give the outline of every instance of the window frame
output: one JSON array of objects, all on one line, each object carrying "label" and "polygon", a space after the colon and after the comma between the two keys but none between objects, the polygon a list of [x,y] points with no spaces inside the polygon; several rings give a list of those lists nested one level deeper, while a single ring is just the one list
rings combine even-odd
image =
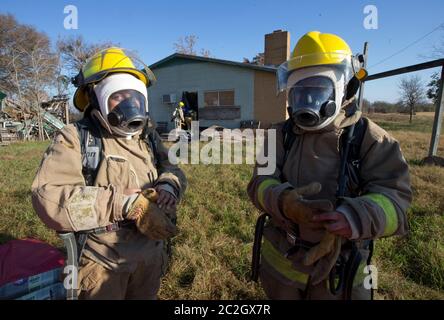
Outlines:
[{"label": "window frame", "polygon": [[[235,106],[235,89],[222,89],[220,90],[206,90],[202,93],[204,93],[204,107],[218,107],[231,106]],[[220,98],[220,93],[222,92],[232,92],[233,98],[233,102],[230,106],[230,104],[226,104],[222,105],[220,103],[221,99]],[[206,94],[209,93],[217,93],[217,104],[215,105],[207,105],[206,102]]]}]

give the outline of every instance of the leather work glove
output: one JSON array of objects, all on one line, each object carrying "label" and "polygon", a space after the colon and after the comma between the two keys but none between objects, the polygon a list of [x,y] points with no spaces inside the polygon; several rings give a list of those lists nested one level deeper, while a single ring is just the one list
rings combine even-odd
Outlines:
[{"label": "leather work glove", "polygon": [[283,214],[294,223],[299,224],[304,224],[312,228],[317,229],[322,228],[321,224],[313,222],[312,219],[314,215],[327,211],[332,211],[334,207],[331,201],[323,199],[321,200],[310,200],[304,199],[304,196],[309,196],[318,194],[322,188],[320,183],[316,182],[313,182],[308,185],[296,189],[283,191],[280,197],[280,204]]},{"label": "leather work glove", "polygon": [[[341,248],[343,240],[343,238],[339,236],[334,235],[330,233],[326,233],[326,235],[319,245],[313,248],[307,252],[304,258],[304,262],[311,262],[306,260],[313,259],[313,263],[317,261],[311,273],[311,279],[313,286],[318,284],[327,278],[330,272],[336,263],[341,252]],[[328,252],[321,248],[325,245],[320,244],[324,241],[325,237],[326,237],[330,240],[325,240],[329,244]],[[317,253],[323,257],[316,257]],[[313,249],[313,258],[310,253]]]},{"label": "leather work glove", "polygon": [[305,255],[303,262],[304,265],[308,266],[313,264],[334,250],[335,246],[336,240],[340,240],[340,237],[328,232],[326,232],[319,244],[311,248]]},{"label": "leather work glove", "polygon": [[324,237],[321,241],[319,245],[308,252],[305,260],[303,264],[310,265],[316,261],[325,256],[330,252],[334,250],[335,246],[335,241],[342,238],[346,239],[351,237],[352,231],[350,225],[342,213],[336,211],[334,212],[330,212],[326,214],[321,214],[314,217],[315,221],[319,222],[323,221],[325,223],[326,233]]},{"label": "leather work glove", "polygon": [[[308,200],[303,198],[303,196],[309,196],[317,194],[321,191],[322,187],[318,182],[313,182],[308,185],[297,189],[284,191],[282,195],[282,209],[285,216],[295,223],[300,224],[304,224],[311,228],[318,229],[323,227],[320,224],[312,221],[314,215],[334,210],[333,204],[328,200]],[[326,232],[319,244],[311,248],[306,254],[303,261],[304,265],[308,266],[313,264],[317,261],[326,256],[334,251],[337,244],[336,236],[330,233]]]},{"label": "leather work glove", "polygon": [[177,234],[177,228],[163,211],[157,206],[156,202],[158,198],[158,194],[156,190],[152,188],[149,188],[142,191],[133,202],[126,217],[128,219],[135,220],[137,229],[151,240],[162,240],[167,239]]}]

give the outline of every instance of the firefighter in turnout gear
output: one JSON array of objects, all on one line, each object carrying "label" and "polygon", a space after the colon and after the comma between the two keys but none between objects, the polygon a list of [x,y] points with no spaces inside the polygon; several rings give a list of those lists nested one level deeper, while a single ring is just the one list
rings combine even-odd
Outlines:
[{"label": "firefighter in turnout gear", "polygon": [[368,273],[365,268],[370,262],[374,239],[406,234],[408,227],[406,213],[412,198],[408,168],[397,141],[372,121],[363,117],[356,104],[355,97],[361,81],[366,75],[361,62],[352,52],[346,42],[338,36],[314,31],[306,34],[297,43],[290,59],[278,67],[278,88],[287,94],[289,119],[272,127],[276,132],[276,171],[270,175],[258,175],[258,164],[248,187],[248,194],[255,206],[265,213],[258,220],[253,251],[253,279],[259,279],[268,297],[272,299],[372,299],[372,288],[363,282]]},{"label": "firefighter in turnout gear", "polygon": [[76,123],[65,126],[55,137],[44,156],[32,185],[32,202],[38,215],[48,227],[62,233],[74,233],[77,240],[78,260],[78,298],[83,299],[156,299],[161,277],[166,269],[168,258],[166,250],[168,240],[177,233],[176,222],[176,207],[183,195],[186,187],[186,179],[182,171],[168,161],[168,151],[162,143],[148,114],[147,87],[154,83],[155,78],[151,71],[134,56],[122,49],[113,47],[103,50],[89,59],[73,81],[77,88],[74,98],[74,106],[84,113],[84,118]]}]

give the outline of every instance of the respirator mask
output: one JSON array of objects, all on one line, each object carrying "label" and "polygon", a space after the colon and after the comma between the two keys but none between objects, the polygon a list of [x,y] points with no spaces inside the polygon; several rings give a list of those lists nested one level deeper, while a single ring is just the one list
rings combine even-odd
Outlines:
[{"label": "respirator mask", "polygon": [[142,131],[147,121],[148,116],[147,89],[143,82],[131,75],[123,74],[114,74],[107,77],[94,87],[95,92],[102,116],[109,126],[112,132],[117,135],[126,137],[130,137]]},{"label": "respirator mask", "polygon": [[340,112],[344,96],[345,84],[345,78],[343,73],[340,69],[318,66],[299,70],[291,74],[288,79],[288,86],[287,90],[288,98],[288,109],[294,123],[303,129],[311,131],[322,129],[332,122]]}]

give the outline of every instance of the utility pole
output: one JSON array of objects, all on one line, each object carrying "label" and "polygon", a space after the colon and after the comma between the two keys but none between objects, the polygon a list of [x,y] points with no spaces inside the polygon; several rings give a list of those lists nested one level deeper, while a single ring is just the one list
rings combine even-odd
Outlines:
[{"label": "utility pole", "polygon": [[444,65],[442,65],[441,70],[441,78],[440,85],[437,102],[435,113],[434,121],[431,140],[429,151],[429,156],[436,156],[437,154],[438,147],[441,130],[443,116],[444,108],[444,97],[443,93],[444,83]]}]

